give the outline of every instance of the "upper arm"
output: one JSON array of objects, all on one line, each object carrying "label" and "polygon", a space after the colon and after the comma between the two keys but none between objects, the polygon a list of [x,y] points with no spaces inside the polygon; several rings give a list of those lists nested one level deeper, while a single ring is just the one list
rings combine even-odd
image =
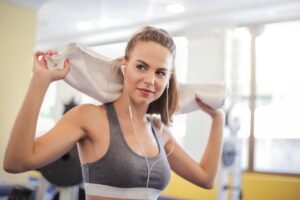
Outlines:
[{"label": "upper arm", "polygon": [[63,155],[71,149],[81,138],[85,137],[84,124],[84,117],[86,110],[85,106],[79,106],[73,108],[62,117],[53,128],[46,133],[39,137],[35,139],[34,144],[33,150],[33,154],[30,160],[29,167],[30,169],[38,168],[47,164],[57,159]]},{"label": "upper arm", "polygon": [[205,171],[203,167],[190,156],[176,141],[168,127],[163,126],[162,122],[154,117],[151,119],[155,127],[159,130],[159,135],[160,133],[163,140],[165,152],[166,152],[171,169],[177,174],[188,181],[197,185],[201,187],[208,188],[212,188],[210,178]]},{"label": "upper arm", "polygon": [[172,170],[177,174],[188,181],[201,187],[208,188],[212,188],[210,178],[207,174],[202,166],[196,161],[178,144],[168,128],[164,128],[163,130],[163,134],[165,134],[166,141],[165,142],[165,151],[167,152],[168,158],[169,163]]},{"label": "upper arm", "polygon": [[[203,168],[202,168],[200,164],[193,159],[173,138],[173,142],[171,141],[167,144],[165,148],[168,149],[165,151],[170,151],[172,145],[173,150],[172,151],[168,157],[168,160],[172,170],[177,174],[188,181],[201,187],[207,188],[211,188],[212,184],[210,179]],[[175,143],[173,144],[170,143]]]}]

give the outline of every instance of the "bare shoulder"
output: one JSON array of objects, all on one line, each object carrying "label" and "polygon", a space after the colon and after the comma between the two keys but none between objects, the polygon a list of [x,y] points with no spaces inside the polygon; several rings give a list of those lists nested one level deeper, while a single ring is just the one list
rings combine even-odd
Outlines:
[{"label": "bare shoulder", "polygon": [[77,107],[77,108],[81,115],[82,114],[91,114],[95,112],[96,113],[102,112],[105,111],[104,105],[87,104],[86,104],[82,104],[78,106]]},{"label": "bare shoulder", "polygon": [[104,131],[108,129],[108,124],[107,113],[104,105],[84,104],[83,104],[75,108],[78,110],[77,113],[78,116],[83,129],[90,138],[96,138],[100,131],[101,132],[106,132]]},{"label": "bare shoulder", "polygon": [[156,129],[158,133],[163,140],[165,146],[170,140],[171,142],[172,137],[169,127],[166,127],[162,122],[158,116],[153,115],[149,115],[148,117],[150,120],[152,124]]},{"label": "bare shoulder", "polygon": [[106,110],[104,106],[102,105],[86,104],[82,104],[74,108],[74,112],[76,112],[79,118],[84,121],[89,121],[95,119],[95,120],[99,120],[103,119],[106,115]]}]

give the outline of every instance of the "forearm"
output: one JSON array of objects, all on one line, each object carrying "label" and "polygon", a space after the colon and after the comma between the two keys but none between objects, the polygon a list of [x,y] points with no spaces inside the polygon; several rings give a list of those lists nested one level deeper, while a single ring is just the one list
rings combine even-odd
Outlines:
[{"label": "forearm", "polygon": [[12,130],[10,134],[10,138],[7,146],[4,161],[4,168],[9,171],[13,172],[17,172],[25,170],[32,157],[34,150],[34,139],[36,130],[36,126],[40,109],[42,104],[43,99],[49,85],[48,81],[41,81],[38,77],[34,76],[32,77],[28,90],[19,112],[14,123]]},{"label": "forearm", "polygon": [[218,168],[218,164],[220,156],[222,145],[222,139],[224,122],[224,118],[223,114],[220,114],[213,118],[209,137],[207,145],[201,161],[200,165],[206,173],[208,182],[212,185]]}]

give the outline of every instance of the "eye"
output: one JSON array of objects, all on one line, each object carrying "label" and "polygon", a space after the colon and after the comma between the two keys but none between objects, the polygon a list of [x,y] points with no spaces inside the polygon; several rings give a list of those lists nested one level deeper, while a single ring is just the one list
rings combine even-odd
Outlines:
[{"label": "eye", "polygon": [[159,76],[164,77],[166,76],[166,72],[164,71],[158,71],[155,73]]},{"label": "eye", "polygon": [[138,64],[136,67],[137,69],[141,71],[145,71],[146,70],[146,66],[141,64]]}]

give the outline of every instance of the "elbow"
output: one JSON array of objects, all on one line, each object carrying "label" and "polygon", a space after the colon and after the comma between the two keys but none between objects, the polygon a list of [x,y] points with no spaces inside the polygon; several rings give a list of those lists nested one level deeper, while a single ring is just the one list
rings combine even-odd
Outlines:
[{"label": "elbow", "polygon": [[206,189],[210,190],[214,188],[214,183],[213,182],[209,182],[204,184],[201,186],[205,189]]},{"label": "elbow", "polygon": [[12,173],[17,174],[15,173],[20,173],[28,171],[30,169],[28,169],[23,165],[19,162],[16,162],[12,160],[9,160],[5,159],[3,164],[3,168],[5,172]]},{"label": "elbow", "polygon": [[197,185],[202,188],[210,190],[214,188],[214,179],[210,180],[203,180],[198,182]]},{"label": "elbow", "polygon": [[15,165],[11,165],[11,164],[4,163],[3,168],[5,172],[10,173],[16,174],[19,173],[25,172],[26,170],[22,168]]},{"label": "elbow", "polygon": [[5,172],[10,173],[20,173],[20,171],[15,168],[17,167],[14,167],[5,163],[4,162],[3,168]]},{"label": "elbow", "polygon": [[214,188],[215,180],[215,176],[211,176],[208,178],[207,179],[204,184],[204,188],[207,189],[211,190],[212,189]]},{"label": "elbow", "polygon": [[5,172],[15,174],[20,173],[22,172],[13,168],[4,167],[4,170]]}]

